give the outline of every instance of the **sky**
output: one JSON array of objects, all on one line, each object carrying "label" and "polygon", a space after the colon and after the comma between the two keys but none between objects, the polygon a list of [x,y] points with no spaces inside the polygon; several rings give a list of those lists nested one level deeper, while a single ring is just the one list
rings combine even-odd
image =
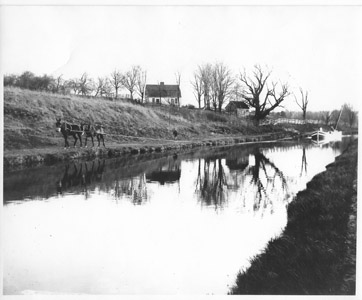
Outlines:
[{"label": "sky", "polygon": [[[310,93],[308,110],[314,111],[339,109],[344,103],[350,103],[357,111],[362,97],[361,81],[362,77],[362,6],[205,6],[168,6],[164,5],[152,6],[5,6],[0,7],[0,30],[1,70],[3,74],[19,74],[28,69],[37,75],[48,74],[56,76],[62,74],[65,79],[77,77],[86,72],[92,77],[108,76],[113,70],[127,71],[132,65],[139,65],[147,71],[147,83],[153,84],[162,81],[168,84],[176,84],[175,72],[181,72],[182,105],[189,104],[197,105],[190,82],[197,67],[204,63],[222,62],[228,66],[236,76],[242,71],[251,72],[255,63],[272,72],[272,79],[280,83],[287,82],[292,92],[299,96],[299,86]],[[299,110],[291,95],[284,103],[286,109]]]}]

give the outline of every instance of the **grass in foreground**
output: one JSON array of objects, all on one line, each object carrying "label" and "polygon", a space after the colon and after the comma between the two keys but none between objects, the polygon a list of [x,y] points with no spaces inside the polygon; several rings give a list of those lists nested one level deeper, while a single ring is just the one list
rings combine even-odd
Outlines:
[{"label": "grass in foreground", "polygon": [[300,192],[288,208],[288,224],[282,236],[269,242],[264,253],[255,257],[249,269],[238,275],[236,285],[231,289],[230,294],[256,294],[313,295],[355,295],[355,280],[356,230],[355,225],[356,203],[357,141],[332,164],[327,167],[327,171],[315,176],[304,191]]}]

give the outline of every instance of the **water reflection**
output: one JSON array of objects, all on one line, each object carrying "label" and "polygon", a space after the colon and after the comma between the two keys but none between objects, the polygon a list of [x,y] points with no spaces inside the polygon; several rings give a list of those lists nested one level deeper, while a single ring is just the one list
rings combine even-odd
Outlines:
[{"label": "water reflection", "polygon": [[[174,155],[150,160],[124,159],[97,160],[92,161],[67,163],[59,166],[47,167],[5,173],[4,180],[4,202],[15,200],[47,198],[53,195],[82,194],[87,199],[97,190],[112,194],[114,199],[119,200],[123,198],[131,199],[135,203],[141,204],[148,201],[147,185],[157,183],[161,185],[178,183],[178,193],[180,189],[181,170],[186,158],[190,159],[187,155],[178,157]],[[240,198],[244,200],[251,197],[251,190],[253,190],[253,210],[271,205],[276,192],[288,194],[288,181],[294,181],[292,177],[287,179],[277,162],[269,157],[275,153],[290,152],[297,149],[301,154],[301,161],[298,177],[308,176],[307,152],[314,148],[313,145],[307,144],[302,145],[292,143],[286,146],[261,148],[256,146],[230,147],[215,149],[211,152],[196,152],[191,155],[192,160],[196,162],[195,173],[194,190],[202,206],[213,206],[217,209],[222,209],[230,196],[230,192],[239,190]],[[345,138],[342,142],[315,148],[320,149],[332,149],[335,155],[343,148],[347,146],[348,142]],[[293,161],[295,161],[297,154],[293,154]]]},{"label": "water reflection", "polygon": [[303,146],[302,151],[302,160],[300,172],[300,177],[304,175],[307,175],[307,163],[306,152],[306,148],[307,147]]},{"label": "water reflection", "polygon": [[198,161],[198,173],[196,183],[196,188],[195,190],[199,196],[201,203],[207,205],[207,206],[212,205],[216,208],[220,207],[222,208],[227,198],[228,184],[224,169],[223,163],[221,158],[206,158],[203,162],[203,166],[200,158]]},{"label": "water reflection", "polygon": [[[281,170],[258,148],[254,148],[230,150],[223,157],[213,156],[198,160],[196,186],[195,190],[202,205],[210,206],[214,206],[215,210],[222,209],[230,196],[230,192],[241,191],[241,197],[245,202],[246,198],[253,199],[253,210],[256,211],[263,207],[272,206],[272,200],[276,193],[276,191],[284,193],[288,193],[288,186],[287,181]],[[244,207],[246,206],[244,201]]]},{"label": "water reflection", "polygon": [[180,160],[178,160],[176,155],[175,154],[172,158],[168,159],[167,163],[163,164],[165,165],[160,165],[156,170],[149,172],[145,174],[148,182],[159,182],[162,186],[166,183],[172,183],[176,182],[180,180],[181,172],[181,164]]},{"label": "water reflection", "polygon": [[278,191],[284,194],[288,192],[288,185],[282,171],[271,161],[258,149],[255,149],[253,153],[253,158],[254,163],[251,164],[246,168],[245,173],[251,177],[250,184],[254,186],[254,190],[256,190],[254,199],[253,210],[256,211],[261,207],[266,209],[269,205],[271,209],[271,213],[273,213],[273,196],[275,196],[275,192]]},{"label": "water reflection", "polygon": [[226,294],[238,271],[249,266],[249,258],[261,252],[269,240],[280,234],[287,223],[287,205],[314,175],[322,171],[346,145],[342,143],[325,147],[290,142],[282,143],[199,149],[193,152],[176,156],[148,155],[70,163],[4,173],[4,288],[5,294],[18,294],[26,292],[109,294]]},{"label": "water reflection", "polygon": [[115,200],[119,200],[127,196],[131,200],[134,205],[140,205],[146,203],[148,199],[146,180],[146,176],[147,175],[143,174],[136,177],[133,177],[129,179],[115,179],[114,189],[112,193]]},{"label": "water reflection", "polygon": [[65,192],[71,191],[72,189],[77,191],[80,187],[81,192],[84,194],[86,199],[90,197],[90,192],[89,188],[92,184],[101,182],[103,178],[103,174],[105,170],[105,160],[95,160],[92,162],[85,162],[73,163],[73,167],[68,162],[64,168],[64,173],[61,179],[57,181],[56,185],[57,193],[61,195]]}]

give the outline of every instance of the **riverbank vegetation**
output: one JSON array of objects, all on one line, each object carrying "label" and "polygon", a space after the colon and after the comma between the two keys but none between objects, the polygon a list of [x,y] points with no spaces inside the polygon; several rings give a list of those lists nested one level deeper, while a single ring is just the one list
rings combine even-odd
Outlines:
[{"label": "riverbank vegetation", "polygon": [[358,146],[356,142],[337,158],[335,162],[327,166],[327,170],[317,175],[307,184],[307,189],[298,193],[296,197],[288,206],[288,223],[282,235],[270,241],[267,246],[264,253],[257,256],[252,259],[250,268],[240,273],[237,278],[236,284],[231,290],[230,294],[260,294],[309,295],[355,295],[356,255],[356,222],[357,188],[357,158]]}]

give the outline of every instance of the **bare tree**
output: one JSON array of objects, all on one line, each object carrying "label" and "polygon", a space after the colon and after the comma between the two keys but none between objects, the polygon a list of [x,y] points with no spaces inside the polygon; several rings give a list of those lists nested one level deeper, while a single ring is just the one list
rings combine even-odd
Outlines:
[{"label": "bare tree", "polygon": [[115,91],[115,98],[118,98],[118,91],[122,86],[122,76],[121,72],[115,70],[111,73],[110,78],[110,82]]},{"label": "bare tree", "polygon": [[78,79],[78,88],[79,94],[84,95],[88,95],[92,93],[93,89],[93,83],[91,78],[89,78],[87,73],[83,73],[80,79]]},{"label": "bare tree", "polygon": [[96,98],[98,96],[104,97],[105,96],[109,96],[111,92],[111,85],[107,77],[98,77],[95,86],[95,94]]},{"label": "bare tree", "polygon": [[204,99],[204,108],[206,109],[210,109],[210,97],[211,93],[212,77],[212,69],[213,69],[212,65],[208,63],[202,66],[199,66],[199,74],[200,72],[202,82]]},{"label": "bare tree", "polygon": [[[272,82],[270,87],[267,86],[266,83],[272,73],[270,71],[266,72],[262,70],[261,66],[255,65],[253,73],[253,78],[248,77],[245,72],[240,74],[240,80],[243,86],[242,96],[245,100],[251,107],[255,108],[254,118],[257,123],[262,119],[263,119],[272,111],[279,106],[281,106],[281,104],[290,94],[288,85],[285,83],[281,85],[281,90],[277,93],[277,83]],[[264,92],[265,86],[266,88]]]},{"label": "bare tree", "polygon": [[201,74],[197,72],[194,72],[194,77],[192,82],[191,80],[191,85],[192,85],[195,97],[198,103],[198,107],[201,108],[202,95],[204,94],[203,83]]},{"label": "bare tree", "polygon": [[302,88],[300,88],[301,98],[299,102],[297,98],[296,98],[294,94],[293,93],[296,102],[298,106],[302,109],[303,116],[303,120],[306,120],[306,115],[308,103],[308,91],[306,91],[304,92]]},{"label": "bare tree", "polygon": [[242,99],[241,92],[241,86],[239,82],[235,82],[231,89],[230,94],[230,100],[235,101],[240,101],[241,97]]},{"label": "bare tree", "polygon": [[136,89],[137,82],[139,77],[139,72],[140,74],[141,70],[140,66],[132,66],[131,70],[127,71],[122,77],[122,85],[130,92],[130,96],[132,100],[133,99],[133,95]]},{"label": "bare tree", "polygon": [[211,105],[215,112],[217,111],[217,94],[218,96],[217,87],[217,81],[216,77],[215,70],[216,69],[212,68],[211,79],[209,93],[209,100]]},{"label": "bare tree", "polygon": [[67,86],[72,90],[74,94],[78,95],[80,93],[79,91],[79,87],[78,80],[76,79],[71,79],[67,81]]},{"label": "bare tree", "polygon": [[112,86],[110,82],[109,78],[105,77],[104,79],[104,83],[103,88],[101,91],[101,96],[111,97],[112,95]]},{"label": "bare tree", "polygon": [[62,77],[64,75],[59,75],[59,76],[53,79],[52,82],[51,87],[51,91],[54,93],[58,93],[63,92],[63,94],[65,90],[64,85],[65,82]]},{"label": "bare tree", "polygon": [[217,101],[217,107],[220,113],[225,100],[230,96],[232,86],[234,82],[233,75],[232,77],[231,71],[227,66],[222,63],[217,63],[214,67],[213,77],[214,79],[214,84]]},{"label": "bare tree", "polygon": [[104,83],[104,79],[100,77],[98,77],[95,85],[95,97],[97,97],[101,95],[101,91],[103,88]]},{"label": "bare tree", "polygon": [[178,71],[175,73],[176,83],[178,86],[179,92],[178,90],[177,97],[177,105],[180,105],[180,99],[179,101],[180,95],[180,89],[181,79],[181,75],[180,71]]},{"label": "bare tree", "polygon": [[145,90],[147,79],[147,72],[141,69],[140,70],[138,74],[136,86],[136,90],[138,94],[139,94],[141,98],[141,102],[143,103],[144,102],[145,94]]}]

